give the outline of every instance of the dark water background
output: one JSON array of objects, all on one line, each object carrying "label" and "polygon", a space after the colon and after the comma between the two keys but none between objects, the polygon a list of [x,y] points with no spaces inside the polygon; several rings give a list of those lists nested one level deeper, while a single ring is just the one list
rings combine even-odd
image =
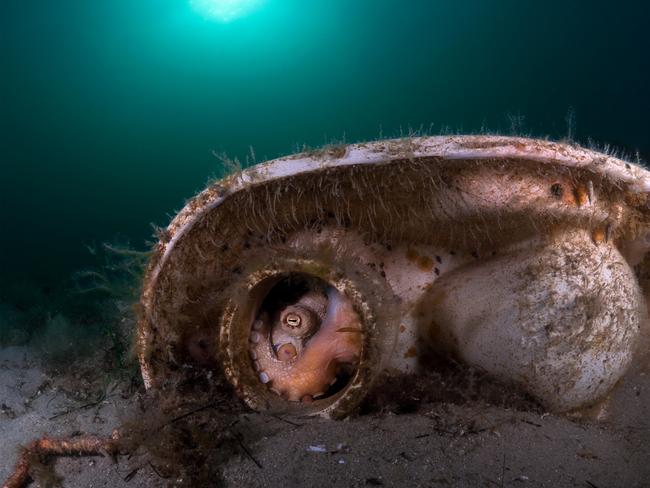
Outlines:
[{"label": "dark water background", "polygon": [[43,295],[64,289],[72,273],[96,263],[84,245],[120,239],[140,248],[151,234],[150,222],[165,226],[175,211],[221,169],[213,149],[243,159],[252,146],[259,160],[289,153],[302,144],[316,146],[335,140],[353,141],[396,135],[421,126],[437,131],[478,132],[482,127],[506,133],[517,131],[560,138],[567,135],[567,113],[575,114],[574,138],[607,143],[646,160],[650,155],[650,63],[648,33],[650,10],[646,2],[479,0],[270,0],[249,15],[226,24],[208,20],[191,8],[187,0],[1,0],[0,11],[0,277],[5,303],[20,285]]}]

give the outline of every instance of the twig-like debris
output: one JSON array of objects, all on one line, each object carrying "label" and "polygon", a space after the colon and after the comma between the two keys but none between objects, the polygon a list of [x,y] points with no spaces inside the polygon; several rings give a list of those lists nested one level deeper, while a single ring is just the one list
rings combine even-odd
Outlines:
[{"label": "twig-like debris", "polygon": [[124,481],[129,482],[137,473],[140,469],[140,467],[137,467],[131,471],[124,477]]},{"label": "twig-like debris", "polygon": [[169,479],[170,477],[171,476],[166,476],[161,473],[152,462],[149,461],[149,465],[153,471],[159,478],[164,479]]},{"label": "twig-like debris", "polygon": [[33,463],[46,457],[73,456],[96,456],[105,454],[114,455],[118,453],[118,435],[115,431],[110,438],[106,438],[91,436],[82,437],[74,439],[57,439],[43,438],[34,441],[22,449],[13,473],[3,484],[1,488],[22,488],[27,486],[32,480],[30,469]]},{"label": "twig-like debris", "polygon": [[180,415],[175,417],[161,425],[157,430],[160,430],[168,425],[170,425],[195,414],[202,411],[218,406],[222,401],[216,401],[202,406]]},{"label": "twig-like debris", "polygon": [[294,422],[290,420],[285,418],[278,415],[270,415],[274,418],[281,421],[293,426],[299,427],[303,425],[304,424]]},{"label": "twig-like debris", "polygon": [[252,454],[243,442],[241,434],[235,432],[235,436],[234,436],[238,443],[240,447],[246,455],[259,469],[263,469],[262,465]]},{"label": "twig-like debris", "polygon": [[49,420],[54,420],[58,418],[69,414],[73,412],[91,408],[98,405],[103,402],[106,398],[106,391],[104,391],[97,400],[71,409],[60,412],[50,417]]},{"label": "twig-like debris", "polygon": [[539,428],[540,427],[542,427],[542,425],[528,420],[523,419],[522,422]]}]

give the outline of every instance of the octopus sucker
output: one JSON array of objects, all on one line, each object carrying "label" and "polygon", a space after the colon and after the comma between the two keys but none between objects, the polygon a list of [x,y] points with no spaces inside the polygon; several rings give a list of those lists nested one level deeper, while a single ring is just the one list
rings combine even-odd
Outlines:
[{"label": "octopus sucker", "polygon": [[[417,375],[435,366],[429,359],[450,356],[528,394],[551,412],[587,411],[607,399],[633,363],[647,360],[650,328],[647,318],[647,298],[650,294],[650,172],[641,166],[574,145],[534,139],[493,136],[410,137],[348,145],[338,152],[320,151],[296,154],[248,168],[205,189],[174,218],[157,247],[143,285],[139,341],[141,370],[148,388],[174,383],[173,376],[183,374],[185,362],[207,373],[223,374],[243,401],[254,409],[343,417],[353,411],[384,375]],[[198,348],[192,331],[207,339]]]}]

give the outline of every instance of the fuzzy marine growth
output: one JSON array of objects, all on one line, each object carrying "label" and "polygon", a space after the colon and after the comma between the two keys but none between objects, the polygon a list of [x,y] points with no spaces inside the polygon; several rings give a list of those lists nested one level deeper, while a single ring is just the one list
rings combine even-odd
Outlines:
[{"label": "fuzzy marine growth", "polygon": [[257,410],[281,410],[341,417],[353,410],[382,374],[417,374],[431,367],[426,358],[452,356],[530,394],[550,410],[562,412],[586,409],[604,400],[633,362],[643,355],[648,336],[647,309],[650,230],[650,172],[612,156],[571,145],[531,139],[490,136],[448,136],[376,141],[293,155],[247,169],[207,188],[187,205],[171,223],[152,260],[144,284],[139,335],[140,359],[147,387],[167,383],[192,365],[226,377],[243,400]]}]

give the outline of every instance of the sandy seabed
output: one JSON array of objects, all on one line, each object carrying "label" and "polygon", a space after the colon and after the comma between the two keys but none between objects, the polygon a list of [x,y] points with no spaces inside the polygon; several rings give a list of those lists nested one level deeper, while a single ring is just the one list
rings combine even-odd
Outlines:
[{"label": "sandy seabed", "polygon": [[[291,419],[254,413],[241,413],[236,420],[243,448],[233,453],[222,466],[220,484],[230,487],[313,486],[362,487],[368,486],[569,487],[650,487],[650,376],[643,371],[632,371],[616,391],[607,409],[606,419],[599,421],[574,419],[550,414],[495,406],[479,401],[461,403],[437,402],[421,404],[414,412],[397,414],[386,411],[356,416],[343,421],[331,421],[314,418]],[[58,374],[40,364],[29,348],[11,347],[0,351],[0,481],[9,476],[17,457],[18,447],[44,434],[54,437],[84,434],[110,435],[113,429],[133,415],[138,394],[129,377],[101,384],[102,372],[98,369],[96,378],[83,377],[71,372]],[[105,456],[57,459],[54,469],[65,487],[144,487],[169,485],[152,464],[137,457],[120,456],[115,462]]]}]

